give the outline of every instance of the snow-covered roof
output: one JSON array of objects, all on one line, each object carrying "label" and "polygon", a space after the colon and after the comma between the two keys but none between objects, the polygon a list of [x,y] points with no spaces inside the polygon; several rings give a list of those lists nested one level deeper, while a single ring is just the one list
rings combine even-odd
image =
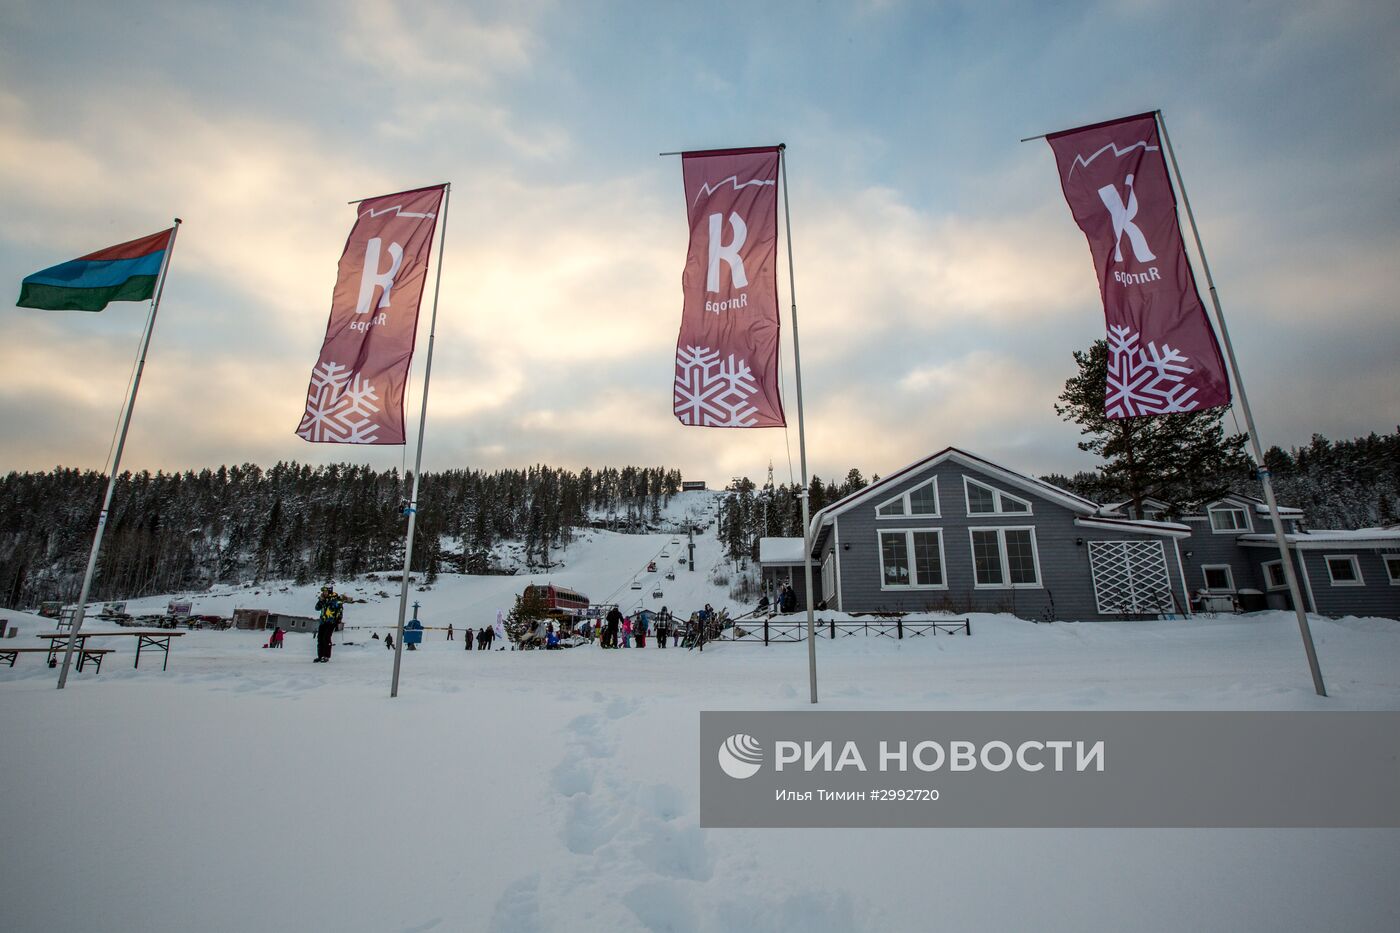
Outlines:
[{"label": "snow-covered roof", "polygon": [[[1364,545],[1400,549],[1400,528],[1365,528],[1350,530],[1316,530],[1303,533],[1285,535],[1289,544],[1300,549],[1334,549]],[[1239,539],[1243,544],[1261,546],[1277,546],[1274,534],[1242,534]]]},{"label": "snow-covered roof", "polygon": [[1179,523],[1159,521],[1137,520],[1104,516],[1090,516],[1075,519],[1075,525],[1086,527],[1131,531],[1180,538],[1190,537],[1192,533],[1190,526]]},{"label": "snow-covered roof", "polygon": [[768,565],[803,564],[803,539],[799,537],[762,537],[759,543],[759,558],[760,564]]}]

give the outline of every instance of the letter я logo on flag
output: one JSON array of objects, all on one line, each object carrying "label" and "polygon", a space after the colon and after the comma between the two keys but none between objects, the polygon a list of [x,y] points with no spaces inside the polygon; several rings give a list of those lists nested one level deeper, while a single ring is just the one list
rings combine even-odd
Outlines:
[{"label": "letter \u044f logo on flag", "polygon": [[683,275],[683,316],[677,346],[673,402],[674,414],[684,425],[718,427],[777,427],[786,424],[778,384],[779,323],[776,288],[778,151],[777,147],[683,153],[682,162],[690,232],[689,248]]},{"label": "letter \u044f logo on flag", "polygon": [[445,188],[438,186],[365,200],[356,205],[358,216],[341,257],[328,326],[319,359],[312,372],[304,413],[296,433],[310,442],[393,445],[405,443],[403,407],[404,391],[415,343],[418,312],[427,277],[432,240]]},{"label": "letter \u044f logo on flag", "polygon": [[1063,192],[1075,219],[1088,240],[1100,285],[1108,331],[1109,365],[1105,410],[1110,418],[1195,411],[1230,404],[1230,387],[1219,347],[1200,298],[1179,229],[1175,198],[1161,150],[1155,114],[1150,113],[1046,136],[1059,166]]}]

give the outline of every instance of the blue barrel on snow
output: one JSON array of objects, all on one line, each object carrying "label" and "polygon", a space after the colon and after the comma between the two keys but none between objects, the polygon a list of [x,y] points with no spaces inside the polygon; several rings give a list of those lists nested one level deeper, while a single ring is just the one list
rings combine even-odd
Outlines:
[{"label": "blue barrel on snow", "polygon": [[415,618],[406,623],[403,637],[405,646],[422,644],[423,634],[423,624]]}]

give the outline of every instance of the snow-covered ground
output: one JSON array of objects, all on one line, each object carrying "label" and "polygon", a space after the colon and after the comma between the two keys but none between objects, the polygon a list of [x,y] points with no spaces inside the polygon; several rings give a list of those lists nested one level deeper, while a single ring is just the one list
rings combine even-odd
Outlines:
[{"label": "snow-covered ground", "polygon": [[[1392,930],[1400,927],[1400,833],[1393,831],[701,830],[698,825],[699,709],[808,709],[804,646],[711,645],[702,653],[671,649],[467,653],[437,631],[404,659],[401,696],[387,699],[392,655],[372,639],[338,647],[331,665],[314,665],[311,637],[292,634],[282,652],[263,649],[264,633],[196,631],[176,640],[168,673],[149,661],[137,672],[124,641],[99,674],[74,675],[64,693],[36,656],[0,673],[0,923],[6,930],[203,931],[487,931],[1232,930]],[[973,616],[973,636],[819,642],[823,709],[1400,709],[1400,622],[1369,619],[1312,622],[1332,698],[1314,697],[1292,616],[1271,613],[1188,622],[1031,624],[1003,616]],[[671,538],[598,534],[568,550],[550,578],[601,599],[626,587]],[[525,577],[444,578],[419,598],[428,624],[471,624],[506,607]],[[309,614],[312,587],[196,595],[196,611],[227,611],[236,603]],[[666,584],[673,609],[723,601],[707,579],[719,548],[708,534],[700,571]],[[397,609],[392,598],[350,607],[350,624],[389,625]],[[0,610],[21,628],[20,644],[51,623]]]}]

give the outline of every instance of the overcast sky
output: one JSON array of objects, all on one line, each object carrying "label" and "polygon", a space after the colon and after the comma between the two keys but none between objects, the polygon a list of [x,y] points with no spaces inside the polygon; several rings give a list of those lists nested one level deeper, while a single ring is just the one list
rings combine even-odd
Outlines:
[{"label": "overcast sky", "polygon": [[[41,268],[184,220],[123,466],[133,469],[336,459],[399,467],[403,449],[310,445],[294,435],[325,326],[336,267],[358,198],[443,181],[453,182],[425,458],[426,468],[663,463],[717,484],[742,473],[760,480],[771,458],[781,482],[798,459],[789,319],[782,318],[789,431],[682,428],[671,414],[671,385],[687,233],[680,164],[659,151],[787,142],[809,455],[815,473],[884,473],[950,444],[1034,473],[1092,467],[1052,408],[1078,350],[1103,332],[1090,252],[1063,202],[1049,146],[1018,138],[1161,107],[1167,117],[1266,446],[1394,429],[1400,418],[1400,5],[1382,2],[1010,4],[985,3],[396,3],[0,2],[0,283],[17,295],[21,278]],[[146,308],[127,302],[99,314],[0,309],[0,469],[103,468]],[[409,405],[416,426],[425,339],[420,338]]]}]

